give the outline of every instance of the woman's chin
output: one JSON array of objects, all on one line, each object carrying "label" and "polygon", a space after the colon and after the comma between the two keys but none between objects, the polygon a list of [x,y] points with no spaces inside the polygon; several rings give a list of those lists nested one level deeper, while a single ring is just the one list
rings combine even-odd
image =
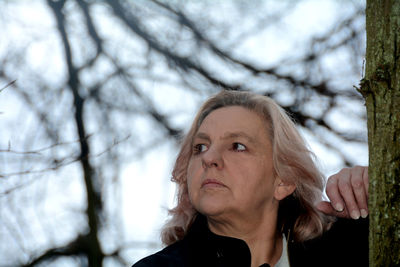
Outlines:
[{"label": "woman's chin", "polygon": [[225,212],[226,210],[226,202],[222,203],[219,201],[206,200],[202,200],[196,208],[200,213],[206,216],[217,216]]}]

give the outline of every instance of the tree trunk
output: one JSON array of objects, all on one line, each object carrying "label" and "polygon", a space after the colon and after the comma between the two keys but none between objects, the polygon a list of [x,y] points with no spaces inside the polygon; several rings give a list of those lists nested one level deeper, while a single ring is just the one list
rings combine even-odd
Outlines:
[{"label": "tree trunk", "polygon": [[370,253],[369,258],[370,266],[400,266],[400,0],[367,0],[366,15],[367,43],[365,78],[361,82],[360,92],[365,96],[368,121],[369,169],[370,185],[369,189],[370,231],[369,237]]},{"label": "tree trunk", "polygon": [[104,253],[101,248],[100,241],[97,236],[99,229],[99,215],[101,211],[101,198],[94,185],[95,175],[94,170],[89,160],[90,152],[88,137],[85,130],[84,115],[84,103],[85,99],[80,95],[79,90],[80,83],[77,69],[73,64],[73,59],[72,52],[65,25],[65,19],[63,9],[65,1],[55,2],[51,0],[46,0],[53,12],[57,23],[57,27],[64,47],[65,59],[68,71],[68,86],[72,93],[74,101],[76,129],[79,137],[80,149],[80,153],[79,160],[82,167],[87,196],[87,208],[86,210],[89,229],[89,232],[87,236],[88,243],[79,244],[84,248],[79,252],[82,254],[86,254],[88,261],[88,265],[91,267],[99,267],[103,266]]}]

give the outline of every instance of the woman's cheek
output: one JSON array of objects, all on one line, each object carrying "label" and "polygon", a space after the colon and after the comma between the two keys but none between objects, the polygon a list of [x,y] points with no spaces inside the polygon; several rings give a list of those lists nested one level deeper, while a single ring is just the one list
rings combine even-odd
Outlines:
[{"label": "woman's cheek", "polygon": [[188,168],[187,183],[188,190],[189,196],[189,197],[193,194],[195,185],[195,181],[194,174],[193,170],[190,168]]},{"label": "woman's cheek", "polygon": [[198,190],[192,176],[188,176],[187,182],[188,188],[188,194],[190,203],[196,208],[197,205],[196,205],[198,197]]},{"label": "woman's cheek", "polygon": [[187,173],[188,174],[187,179],[187,184],[188,188],[189,198],[192,203],[196,201],[201,185],[201,175],[198,162],[197,162],[193,160],[189,163]]}]

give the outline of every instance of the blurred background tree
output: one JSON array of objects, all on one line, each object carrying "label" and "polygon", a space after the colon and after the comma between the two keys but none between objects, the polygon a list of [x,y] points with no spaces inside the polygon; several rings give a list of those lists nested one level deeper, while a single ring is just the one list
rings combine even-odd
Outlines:
[{"label": "blurred background tree", "polygon": [[159,1],[155,0],[127,1],[54,0],[32,1],[21,0],[0,2],[0,89],[0,203],[0,266],[127,266],[161,247],[157,232],[166,215],[165,207],[171,207],[174,189],[169,183],[169,172],[181,138],[199,105],[209,96],[221,90],[249,90],[272,97],[296,120],[301,131],[322,161],[321,167],[327,175],[346,165],[367,164],[365,113],[362,96],[352,87],[361,79],[365,46],[365,1]]}]

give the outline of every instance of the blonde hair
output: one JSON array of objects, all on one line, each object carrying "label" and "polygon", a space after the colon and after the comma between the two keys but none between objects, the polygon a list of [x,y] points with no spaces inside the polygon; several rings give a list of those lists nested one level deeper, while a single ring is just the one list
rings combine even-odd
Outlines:
[{"label": "blonde hair", "polygon": [[289,235],[290,239],[301,242],[321,235],[329,226],[330,218],[325,216],[315,208],[316,202],[322,200],[322,191],[324,187],[324,181],[323,177],[315,165],[313,153],[309,150],[292,121],[282,108],[269,98],[249,92],[229,91],[224,90],[207,100],[199,110],[188,133],[184,139],[172,172],[172,181],[177,183],[178,187],[177,194],[177,206],[170,210],[171,219],[167,222],[162,231],[161,237],[164,244],[168,245],[183,239],[197,214],[189,199],[187,181],[187,167],[192,154],[192,139],[206,116],[216,109],[229,106],[240,106],[253,111],[265,119],[273,151],[273,163],[275,175],[279,176],[283,181],[295,184],[296,188],[292,195],[280,201],[278,213],[278,225],[282,233]]}]

